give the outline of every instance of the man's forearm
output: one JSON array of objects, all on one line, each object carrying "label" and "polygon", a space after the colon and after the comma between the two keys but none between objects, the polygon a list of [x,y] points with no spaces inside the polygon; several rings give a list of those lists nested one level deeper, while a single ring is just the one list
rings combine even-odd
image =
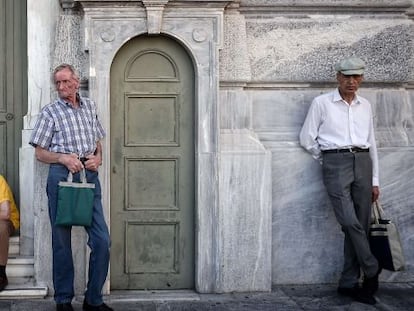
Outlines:
[{"label": "man's forearm", "polygon": [[60,163],[59,160],[62,154],[53,152],[51,152],[36,145],[35,154],[38,161],[50,164],[53,163]]}]

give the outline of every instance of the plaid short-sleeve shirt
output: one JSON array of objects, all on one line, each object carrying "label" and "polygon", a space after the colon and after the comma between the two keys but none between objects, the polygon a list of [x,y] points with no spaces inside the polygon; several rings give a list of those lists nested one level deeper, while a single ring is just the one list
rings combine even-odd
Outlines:
[{"label": "plaid short-sleeve shirt", "polygon": [[94,153],[96,148],[96,143],[105,136],[105,132],[98,118],[95,103],[87,98],[78,96],[79,104],[79,108],[74,108],[68,103],[60,99],[55,100],[54,102],[44,107],[41,112],[30,139],[29,143],[34,146],[39,146],[47,150],[52,152],[69,154],[73,153],[77,154],[81,157]]}]

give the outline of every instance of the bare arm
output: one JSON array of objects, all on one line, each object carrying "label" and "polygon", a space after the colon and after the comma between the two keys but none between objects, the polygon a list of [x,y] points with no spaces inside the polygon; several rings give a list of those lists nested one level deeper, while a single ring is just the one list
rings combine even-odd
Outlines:
[{"label": "bare arm", "polygon": [[10,218],[10,201],[7,200],[1,203],[0,204],[0,219],[5,220],[9,220]]},{"label": "bare arm", "polygon": [[66,166],[70,172],[74,173],[78,172],[84,167],[76,154],[67,154],[51,152],[39,146],[36,146],[35,151],[36,158],[41,162],[46,163],[59,163]]}]

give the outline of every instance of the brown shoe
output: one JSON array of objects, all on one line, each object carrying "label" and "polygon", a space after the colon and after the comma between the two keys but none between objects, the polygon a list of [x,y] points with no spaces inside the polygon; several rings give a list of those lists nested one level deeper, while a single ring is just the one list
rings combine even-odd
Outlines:
[{"label": "brown shoe", "polygon": [[2,276],[0,276],[0,291],[3,291],[8,284],[8,280],[6,275]]}]

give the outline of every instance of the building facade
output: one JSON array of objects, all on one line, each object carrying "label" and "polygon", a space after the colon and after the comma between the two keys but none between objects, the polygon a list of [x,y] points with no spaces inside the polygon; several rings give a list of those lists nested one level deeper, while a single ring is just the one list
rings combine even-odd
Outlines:
[{"label": "building facade", "polygon": [[[111,263],[106,292],[121,289],[193,289],[198,292],[269,291],[274,284],[335,283],[339,277],[342,264],[342,238],[321,180],[320,165],[298,145],[298,134],[312,98],[336,87],[334,64],[343,57],[360,56],[368,65],[360,94],[369,99],[373,106],[380,161],[381,202],[386,212],[399,226],[407,263],[407,271],[395,273],[383,272],[382,281],[413,281],[414,247],[412,241],[414,230],[412,164],[414,160],[414,2],[406,0],[336,0],[329,1],[307,0],[163,0],[119,1],[27,0],[27,111],[23,110],[19,164],[21,227],[20,238],[20,255],[33,257],[33,281],[51,289],[51,244],[45,189],[47,166],[36,161],[28,141],[39,112],[55,95],[51,81],[51,69],[63,62],[74,64],[79,69],[82,79],[82,91],[97,102],[100,117],[107,132],[103,145],[104,162],[100,169],[105,213],[112,237]],[[76,265],[76,291],[81,294],[86,283],[88,252],[83,228],[73,228],[73,248]]]}]

